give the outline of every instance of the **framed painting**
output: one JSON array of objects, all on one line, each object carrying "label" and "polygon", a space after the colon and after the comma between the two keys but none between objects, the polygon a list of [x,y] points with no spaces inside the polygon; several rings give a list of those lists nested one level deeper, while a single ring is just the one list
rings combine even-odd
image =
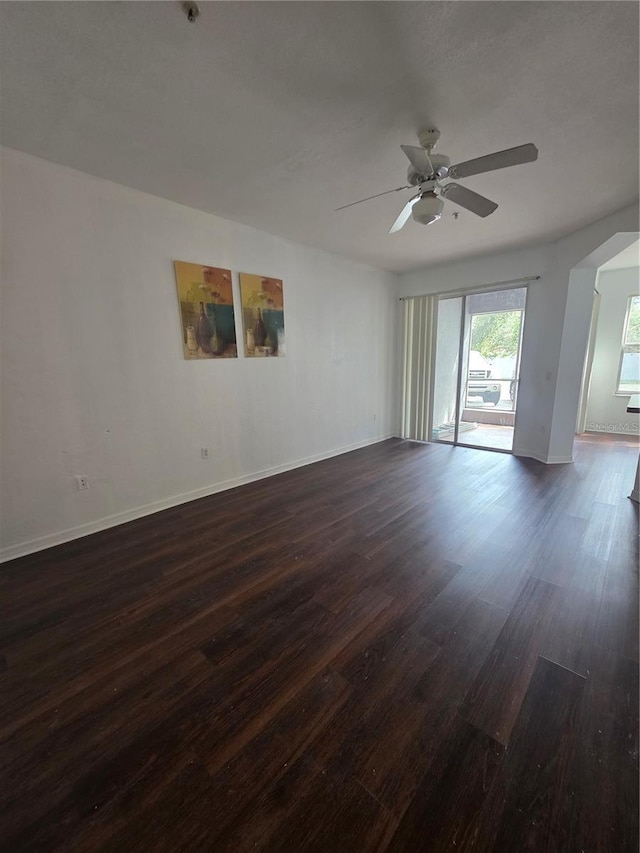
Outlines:
[{"label": "framed painting", "polygon": [[174,261],[174,266],[180,310],[183,350],[185,359],[212,359],[237,357],[237,349],[231,271],[224,269],[180,261]]},{"label": "framed painting", "polygon": [[263,357],[276,356],[283,357],[286,353],[284,313],[283,282],[279,279],[240,272],[240,282],[244,335],[245,357]]}]

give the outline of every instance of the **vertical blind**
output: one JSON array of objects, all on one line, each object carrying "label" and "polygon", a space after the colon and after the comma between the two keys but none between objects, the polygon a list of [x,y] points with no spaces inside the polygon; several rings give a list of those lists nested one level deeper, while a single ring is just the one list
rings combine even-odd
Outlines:
[{"label": "vertical blind", "polygon": [[426,441],[430,438],[432,396],[430,387],[432,374],[433,350],[436,329],[438,296],[430,295],[412,298],[407,298],[403,301],[404,313],[403,385],[402,392],[402,415],[401,434],[403,438]]}]

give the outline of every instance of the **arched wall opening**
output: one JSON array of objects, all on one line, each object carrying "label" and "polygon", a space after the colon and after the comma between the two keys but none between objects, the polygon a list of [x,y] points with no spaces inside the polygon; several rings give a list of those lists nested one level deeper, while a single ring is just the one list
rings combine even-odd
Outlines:
[{"label": "arched wall opening", "polygon": [[593,297],[599,268],[638,240],[639,231],[627,231],[616,233],[571,267],[569,275],[558,376],[556,387],[553,423],[549,444],[549,461],[568,462],[573,459],[573,445],[581,404],[584,400],[585,360],[587,356],[593,311]]}]

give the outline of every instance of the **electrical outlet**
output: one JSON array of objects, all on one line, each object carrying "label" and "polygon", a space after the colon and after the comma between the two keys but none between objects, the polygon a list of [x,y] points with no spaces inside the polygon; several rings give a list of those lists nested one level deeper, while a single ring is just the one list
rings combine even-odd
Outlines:
[{"label": "electrical outlet", "polygon": [[78,491],[82,490],[86,490],[89,488],[89,484],[88,477],[83,475],[75,477],[76,486]]},{"label": "electrical outlet", "polygon": [[201,458],[204,459],[209,459],[210,457],[210,452],[209,448],[205,447],[201,447]]}]

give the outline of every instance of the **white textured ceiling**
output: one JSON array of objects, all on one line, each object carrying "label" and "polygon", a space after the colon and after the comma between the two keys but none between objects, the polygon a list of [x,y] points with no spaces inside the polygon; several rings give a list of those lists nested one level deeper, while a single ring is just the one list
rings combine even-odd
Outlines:
[{"label": "white textured ceiling", "polygon": [[[1,140],[5,145],[305,243],[395,271],[555,238],[633,202],[638,193],[638,3],[626,2],[202,2],[197,24],[189,24],[178,2],[1,2]],[[533,140],[540,150],[539,162],[464,180],[467,186],[497,201],[500,209],[483,220],[447,202],[444,220],[427,228],[411,222],[397,235],[385,233],[410,192],[393,194],[335,213],[335,207],[404,184],[407,165],[399,144],[416,144],[416,130],[435,125],[443,132],[438,150],[456,162]]]}]

